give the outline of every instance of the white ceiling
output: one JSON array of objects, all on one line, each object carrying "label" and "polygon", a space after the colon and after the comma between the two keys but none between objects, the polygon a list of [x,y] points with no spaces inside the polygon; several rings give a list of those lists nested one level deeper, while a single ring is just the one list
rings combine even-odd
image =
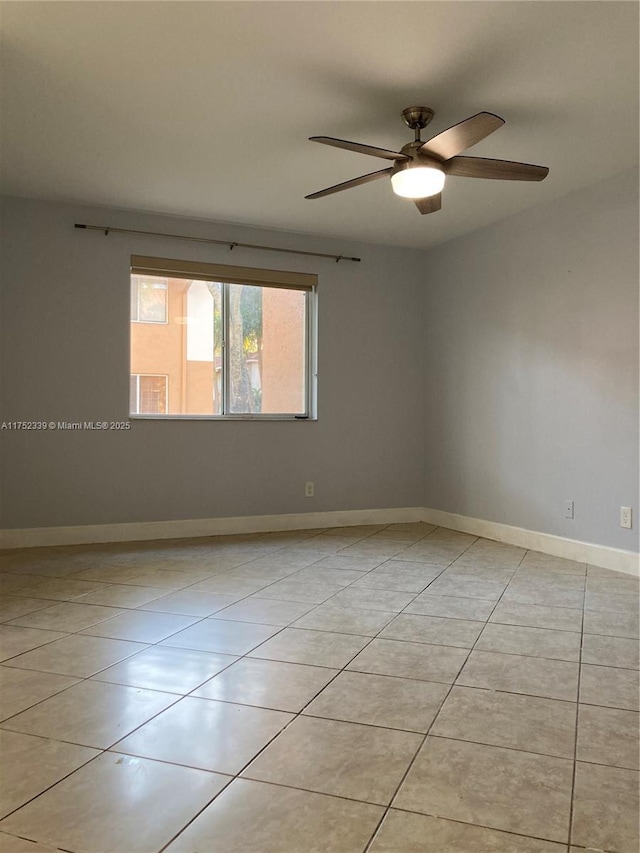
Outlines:
[{"label": "white ceiling", "polygon": [[[2,2],[3,120],[2,192],[13,195],[85,202],[421,248],[434,245],[633,166],[638,156],[638,4],[634,2],[508,2],[354,1],[236,2]],[[483,109],[503,116],[507,124],[468,153],[549,165],[550,175],[542,184],[448,178],[441,212],[420,217],[412,202],[395,197],[386,179],[318,200],[304,200],[306,193],[390,165],[385,161],[308,142],[310,135],[329,135],[397,150],[413,136],[398,117],[403,107],[422,104],[436,110],[427,137]]]}]

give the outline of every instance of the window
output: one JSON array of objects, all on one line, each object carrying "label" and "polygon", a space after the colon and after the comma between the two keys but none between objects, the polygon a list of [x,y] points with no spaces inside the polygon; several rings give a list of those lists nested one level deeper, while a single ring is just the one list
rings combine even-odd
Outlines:
[{"label": "window", "polygon": [[132,374],[130,378],[130,414],[165,414],[167,410],[167,393],[168,377],[164,375],[146,375]]},{"label": "window", "polygon": [[[315,372],[315,275],[140,257],[133,257],[131,281],[131,414],[143,416],[237,418],[308,418],[314,416]],[[143,316],[161,317],[158,293],[162,294],[164,319],[142,320]]]},{"label": "window", "polygon": [[149,276],[131,275],[131,322],[150,323],[167,323],[167,279]]}]

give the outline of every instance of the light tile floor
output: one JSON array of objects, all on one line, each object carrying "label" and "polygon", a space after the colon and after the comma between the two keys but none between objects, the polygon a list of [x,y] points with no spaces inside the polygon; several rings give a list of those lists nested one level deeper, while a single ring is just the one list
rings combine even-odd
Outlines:
[{"label": "light tile floor", "polygon": [[6,552],[0,556],[0,853],[161,853],[577,853],[588,850],[638,853],[639,689],[639,580],[631,576],[523,550],[425,524],[398,524],[247,536]]}]

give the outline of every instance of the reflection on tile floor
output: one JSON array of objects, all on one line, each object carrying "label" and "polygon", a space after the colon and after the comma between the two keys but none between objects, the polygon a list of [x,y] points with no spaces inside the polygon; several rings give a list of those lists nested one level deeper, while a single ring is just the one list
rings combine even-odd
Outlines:
[{"label": "reflection on tile floor", "polygon": [[35,549],[0,554],[0,853],[366,853],[577,853],[591,849],[613,853],[637,853],[639,773],[639,578],[417,523],[139,543]]}]

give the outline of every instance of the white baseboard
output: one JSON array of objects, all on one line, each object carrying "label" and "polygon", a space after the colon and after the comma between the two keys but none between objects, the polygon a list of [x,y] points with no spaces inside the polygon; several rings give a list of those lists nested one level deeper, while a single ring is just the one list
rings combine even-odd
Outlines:
[{"label": "white baseboard", "polygon": [[375,524],[385,524],[421,521],[424,510],[420,507],[353,510],[220,518],[105,524],[59,527],[12,529],[0,531],[0,548],[7,549],[83,544],[203,537],[221,535],[258,533]]},{"label": "white baseboard", "polygon": [[637,553],[575,540],[433,509],[418,507],[371,509],[238,517],[55,527],[15,529],[0,531],[0,547],[4,549],[185,538],[361,525],[402,523],[422,521],[508,544],[633,575],[640,576],[640,558]]},{"label": "white baseboard", "polygon": [[558,557],[576,561],[633,575],[640,576],[640,557],[638,553],[580,541],[503,524],[433,509],[425,508],[422,520],[440,526]]}]

